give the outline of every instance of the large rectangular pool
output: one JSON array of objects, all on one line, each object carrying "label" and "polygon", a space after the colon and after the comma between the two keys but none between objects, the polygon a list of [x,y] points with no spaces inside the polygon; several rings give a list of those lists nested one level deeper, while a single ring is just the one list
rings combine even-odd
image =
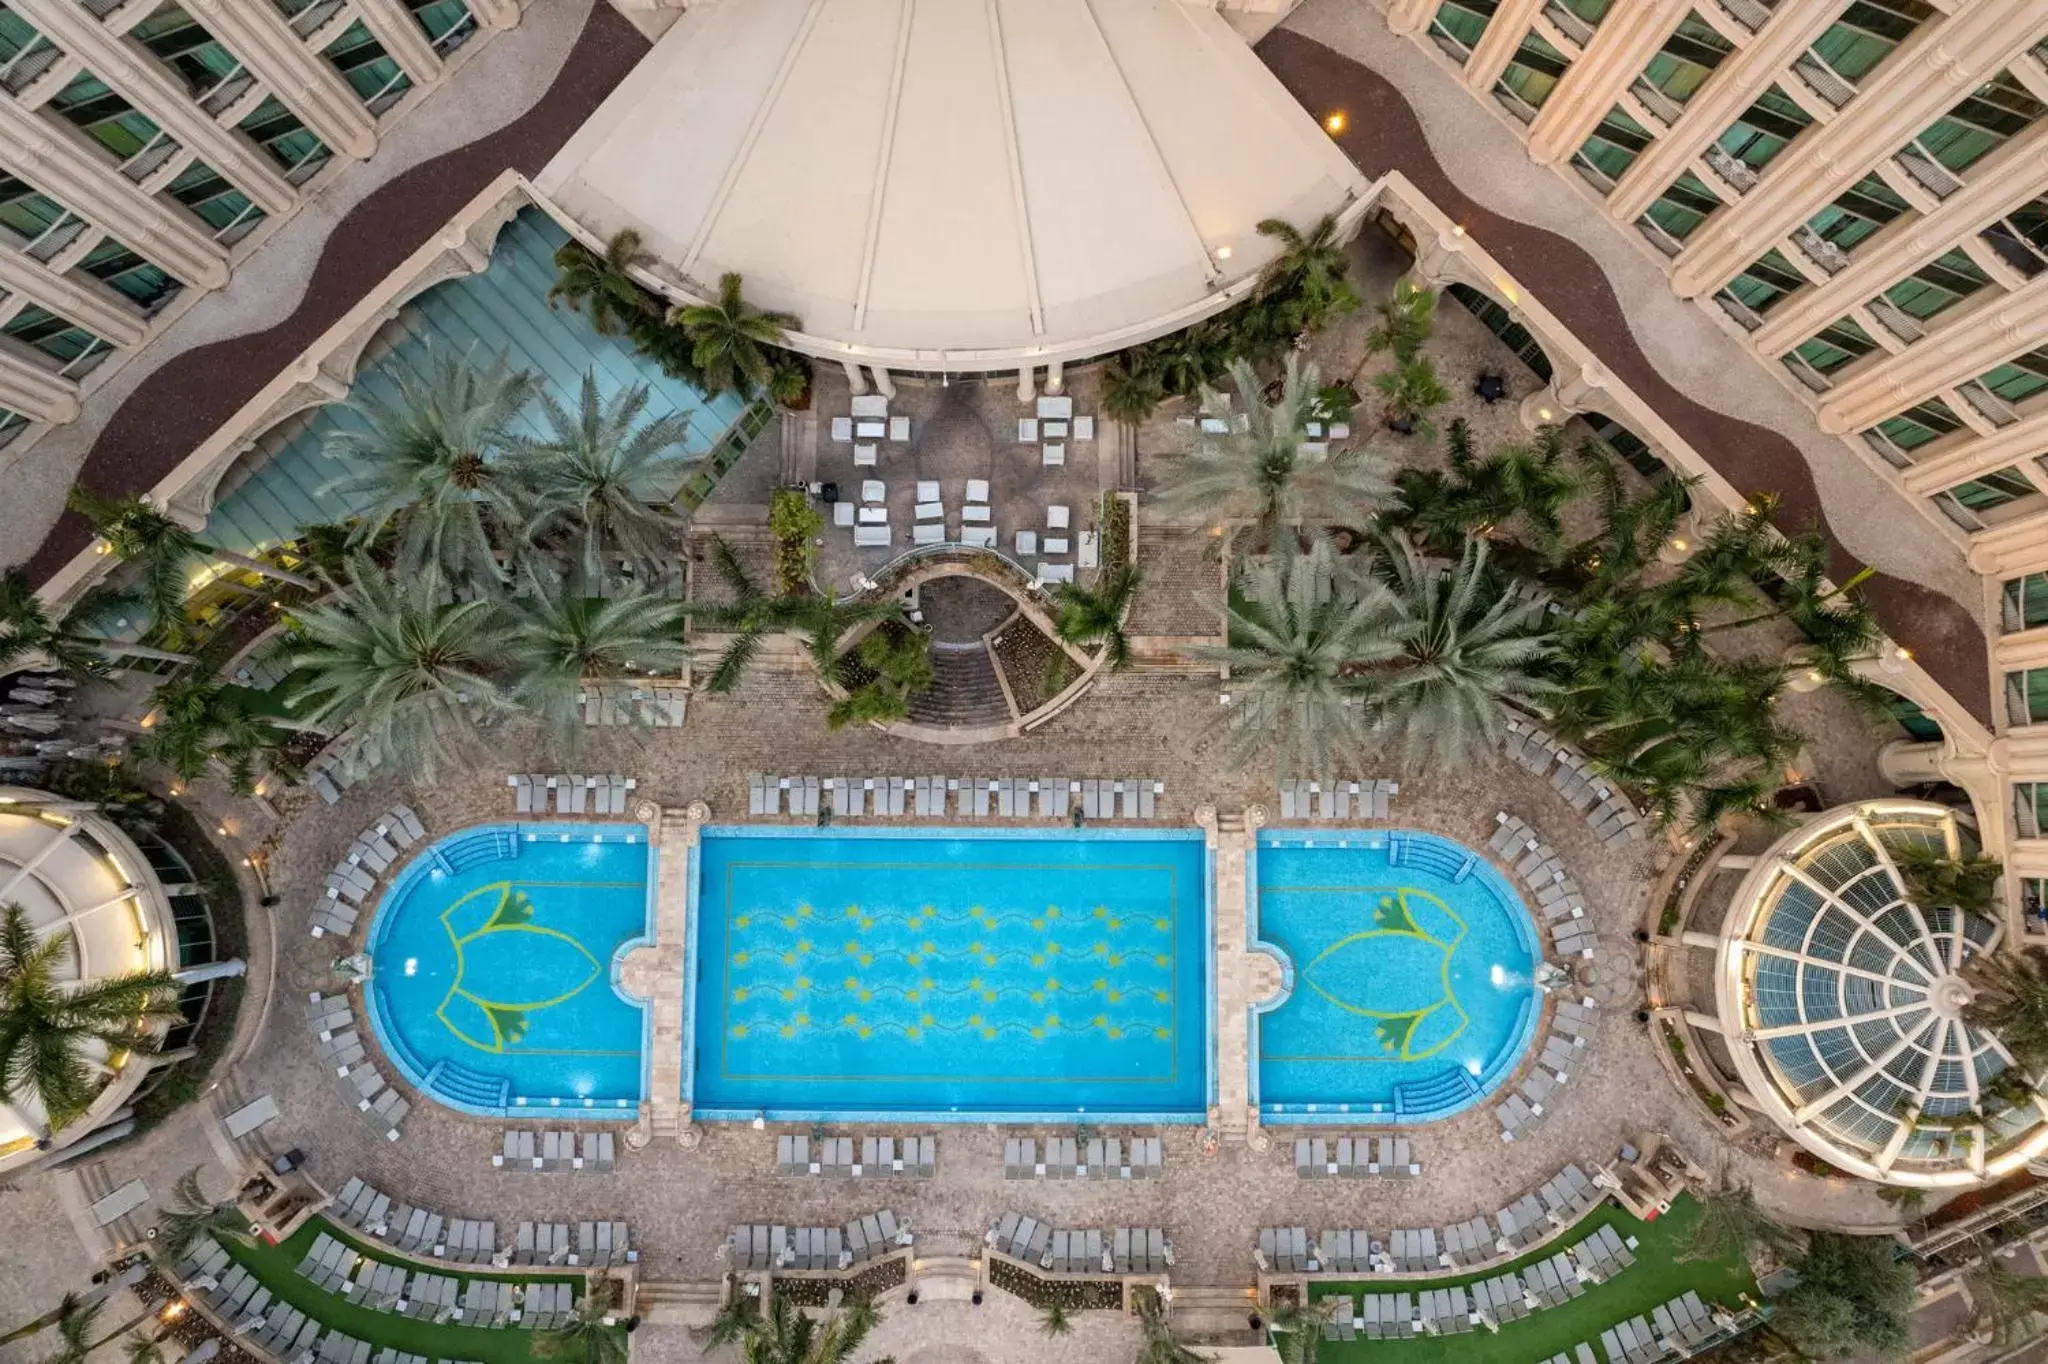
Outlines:
[{"label": "large rectangular pool", "polygon": [[700,1117],[931,1119],[1199,1121],[1210,1097],[1208,856],[1199,832],[934,830],[834,831],[717,827],[703,831],[693,883],[688,1095]]}]

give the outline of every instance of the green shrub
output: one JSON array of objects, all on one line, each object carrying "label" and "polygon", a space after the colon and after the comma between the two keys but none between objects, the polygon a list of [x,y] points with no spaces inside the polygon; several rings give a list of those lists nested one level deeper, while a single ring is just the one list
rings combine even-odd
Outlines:
[{"label": "green shrub", "polygon": [[776,540],[775,571],[778,592],[783,595],[808,594],[815,555],[814,538],[823,527],[823,517],[811,504],[807,494],[795,489],[776,489],[771,497],[770,528]]}]

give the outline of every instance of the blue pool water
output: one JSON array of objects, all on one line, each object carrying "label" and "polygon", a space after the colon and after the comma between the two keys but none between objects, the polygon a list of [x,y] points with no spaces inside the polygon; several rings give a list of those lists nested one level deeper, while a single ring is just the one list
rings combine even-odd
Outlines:
[{"label": "blue pool water", "polygon": [[449,1106],[483,1114],[517,1114],[538,1109],[610,1116],[635,1108],[644,1095],[643,1054],[647,1010],[613,988],[614,959],[622,947],[651,936],[649,835],[643,826],[504,825],[474,827],[441,840],[411,861],[378,908],[369,932],[371,1020],[379,1041],[414,1085]]},{"label": "blue pool water", "polygon": [[1378,1122],[1430,1122],[1476,1102],[1511,1074],[1529,1043],[1540,1010],[1530,976],[1541,954],[1529,914],[1509,882],[1484,856],[1436,835],[1407,831],[1261,834],[1257,853],[1256,937],[1280,951],[1292,980],[1285,1002],[1260,1016],[1256,1047],[1259,1103],[1269,1119],[1302,1121],[1335,1112],[1369,1114]]},{"label": "blue pool water", "polygon": [[1197,1119],[1208,1103],[1206,849],[1198,833],[997,834],[962,830],[833,832],[714,827],[703,834],[696,877],[692,1097],[698,1114],[724,1118],[883,1115],[942,1119],[1058,1117]]}]

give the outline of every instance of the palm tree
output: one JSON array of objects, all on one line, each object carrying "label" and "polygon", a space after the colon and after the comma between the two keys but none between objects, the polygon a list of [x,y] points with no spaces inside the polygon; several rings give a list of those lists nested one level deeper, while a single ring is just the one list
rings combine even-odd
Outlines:
[{"label": "palm tree", "polygon": [[180,987],[167,971],[138,971],[74,984],[60,978],[60,967],[75,958],[76,938],[68,927],[41,934],[18,903],[0,907],[0,1100],[33,1099],[42,1106],[54,1131],[82,1114],[92,1101],[98,1064],[87,1055],[88,1044],[99,1043],[109,1051],[151,1055],[157,1050],[156,1029],[183,1019],[177,1004]]},{"label": "palm tree", "polygon": [[1291,331],[1298,333],[1316,328],[1330,316],[1356,309],[1359,300],[1348,279],[1349,260],[1336,215],[1325,215],[1305,233],[1283,219],[1270,218],[1257,223],[1257,233],[1279,242],[1280,252],[1267,264],[1260,278],[1259,293],[1266,297],[1284,296],[1289,300],[1286,319]]},{"label": "palm tree", "polygon": [[202,1238],[209,1237],[250,1242],[249,1221],[232,1200],[216,1201],[207,1197],[201,1184],[199,1167],[193,1167],[181,1175],[174,1186],[173,1193],[160,1218],[154,1253],[162,1260],[173,1262],[182,1259]]},{"label": "palm tree", "polygon": [[1749,1184],[1729,1184],[1698,1197],[1699,1212],[1680,1242],[1675,1258],[1681,1261],[1714,1261],[1740,1258],[1746,1262],[1752,1250],[1762,1249],[1781,1261],[1797,1253],[1803,1243],[1799,1233],[1776,1222],[1760,1209]]},{"label": "palm tree", "polygon": [[1100,402],[1103,413],[1112,419],[1133,427],[1149,418],[1166,395],[1166,386],[1158,370],[1145,362],[1141,354],[1134,351],[1119,355],[1103,369]]},{"label": "palm tree", "polygon": [[108,670],[108,656],[136,656],[189,664],[192,656],[104,639],[84,626],[119,594],[96,588],[60,616],[54,618],[36,593],[24,566],[17,565],[0,572],[0,672],[40,664],[81,681],[103,676]]},{"label": "palm tree", "polygon": [[84,518],[115,559],[138,568],[141,576],[135,594],[160,628],[168,628],[183,619],[190,582],[190,570],[194,560],[212,560],[309,590],[317,590],[317,582],[254,558],[220,548],[204,541],[138,495],[103,496],[80,484],[67,492],[66,507]]},{"label": "palm tree", "polygon": [[693,344],[692,360],[712,392],[761,388],[769,382],[772,366],[766,349],[781,345],[785,330],[801,326],[798,318],[788,312],[759,310],[743,298],[743,276],[733,271],[722,275],[714,302],[680,306],[671,311],[669,320],[682,326]]},{"label": "palm tree", "polygon": [[1404,467],[1397,477],[1399,502],[1384,519],[1393,524],[1414,529],[1437,553],[1454,553],[1473,535],[1484,535],[1530,552],[1531,567],[1539,571],[1554,566],[1562,549],[1563,513],[1584,485],[1583,477],[1564,464],[1564,436],[1561,427],[1545,426],[1531,443],[1504,445],[1482,457],[1473,453],[1467,423],[1461,417],[1450,422],[1447,434],[1448,471]]},{"label": "palm tree", "polygon": [[493,531],[503,540],[524,520],[519,486],[512,472],[492,457],[511,446],[511,427],[535,391],[533,376],[513,370],[500,355],[477,365],[473,357],[430,344],[417,367],[398,366],[394,390],[387,398],[362,385],[345,408],[354,420],[328,436],[322,453],[358,465],[323,491],[364,505],[352,543],[364,547],[391,528],[396,530],[396,570],[407,577],[431,570],[453,584],[495,585],[502,581]]},{"label": "palm tree", "polygon": [[1488,548],[1483,540],[1468,541],[1455,566],[1427,563],[1405,536],[1388,536],[1381,572],[1391,589],[1390,601],[1401,620],[1401,652],[1369,685],[1380,723],[1401,740],[1411,766],[1424,759],[1452,771],[1500,748],[1513,709],[1533,709],[1558,686],[1542,674],[1553,656],[1553,633],[1545,626],[1548,598],[1516,587],[1488,571]]},{"label": "palm tree", "polygon": [[2037,1314],[2048,1310],[2048,1279],[2018,1273],[2007,1258],[1986,1247],[1977,1263],[1964,1275],[1964,1283],[1981,1319],[1989,1326],[1994,1344],[2007,1348],[2032,1337],[2038,1329]]},{"label": "palm tree", "polygon": [[311,705],[308,721],[335,730],[352,723],[360,734],[354,757],[370,766],[386,761],[405,772],[428,779],[452,748],[468,740],[478,719],[504,712],[511,705],[490,676],[499,647],[497,609],[491,601],[442,602],[442,581],[435,571],[390,577],[359,556],[351,561],[352,587],[299,615],[301,644],[294,663],[312,673],[296,700]]},{"label": "palm tree", "polygon": [[1201,1354],[1173,1337],[1168,1323],[1165,1309],[1155,1293],[1140,1293],[1138,1297],[1139,1320],[1142,1336],[1142,1342],[1137,1364],[1208,1364],[1212,1357]]},{"label": "palm tree", "polygon": [[105,1300],[81,1301],[67,1297],[67,1301],[75,1303],[74,1310],[62,1313],[57,1320],[58,1348],[47,1357],[43,1364],[83,1364],[94,1349],[105,1341],[94,1338],[93,1331],[105,1306]]},{"label": "palm tree", "polygon": [[1379,456],[1362,449],[1332,449],[1305,434],[1318,400],[1318,369],[1289,357],[1278,400],[1265,403],[1256,372],[1244,361],[1233,362],[1229,376],[1238,396],[1237,406],[1217,391],[1204,389],[1201,408],[1210,425],[1221,423],[1226,429],[1218,433],[1198,426],[1183,454],[1164,468],[1156,497],[1168,516],[1200,516],[1213,523],[1236,519],[1255,519],[1267,533],[1282,525],[1325,524],[1336,519],[1361,517],[1391,491]]},{"label": "palm tree", "polygon": [[125,1364],[170,1364],[163,1349],[161,1339],[138,1335],[133,1335],[123,1342],[122,1349]]},{"label": "palm tree", "polygon": [[628,1348],[624,1332],[616,1321],[610,1284],[600,1278],[589,1283],[575,1305],[575,1312],[566,1324],[535,1334],[536,1353],[547,1358],[574,1359],[583,1364],[627,1364]]},{"label": "palm tree", "polygon": [[883,627],[869,632],[853,653],[869,678],[828,710],[827,726],[835,731],[853,724],[899,721],[908,715],[910,699],[930,687],[935,674],[928,639],[919,631]]},{"label": "palm tree", "polygon": [[697,1344],[709,1350],[743,1341],[762,1323],[758,1297],[736,1290],[721,1304],[711,1320],[700,1328],[691,1328],[690,1335]]},{"label": "palm tree", "polygon": [[651,391],[643,384],[624,389],[609,404],[600,398],[594,371],[584,373],[577,410],[571,412],[548,391],[541,392],[541,416],[552,432],[548,439],[515,441],[514,469],[533,507],[527,533],[537,540],[573,544],[587,581],[600,579],[607,554],[619,554],[647,570],[675,552],[679,521],[662,506],[673,494],[677,468],[693,457],[673,455],[690,437],[687,417],[672,411],[641,425]]},{"label": "palm tree", "polygon": [[892,598],[845,604],[830,596],[787,594],[772,597],[762,589],[724,540],[713,537],[713,565],[731,593],[729,602],[693,602],[684,608],[707,629],[732,635],[706,683],[708,691],[725,692],[736,686],[764,639],[775,632],[806,635],[812,657],[821,674],[830,676],[838,661],[838,641],[857,624],[902,619],[901,605]]},{"label": "palm tree", "polygon": [[1329,540],[1319,537],[1303,552],[1284,541],[1279,553],[1239,568],[1230,598],[1210,604],[1225,615],[1227,644],[1190,648],[1195,657],[1222,664],[1229,672],[1230,702],[1225,712],[1231,755],[1237,763],[1268,751],[1279,770],[1330,774],[1337,760],[1363,751],[1369,736],[1357,684],[1358,670],[1397,659],[1402,647],[1402,623],[1379,584],[1355,576],[1339,564]]},{"label": "palm tree", "polygon": [[1334,1318],[1338,1303],[1335,1298],[1326,1297],[1277,1307],[1270,1314],[1271,1331],[1281,1337],[1277,1347],[1283,1364],[1316,1364],[1324,1325]]},{"label": "palm tree", "polygon": [[90,1299],[75,1292],[66,1292],[62,1296],[57,1307],[0,1335],[0,1346],[33,1336],[50,1327],[82,1315],[86,1318],[88,1332],[91,1322],[103,1308],[105,1289],[95,1289]]},{"label": "palm tree", "polygon": [[560,301],[587,312],[595,329],[604,336],[630,330],[634,321],[656,311],[650,296],[630,275],[631,268],[651,262],[651,257],[641,249],[642,240],[639,232],[628,228],[613,235],[601,256],[574,240],[557,249],[553,259],[559,274],[545,297],[551,310]]},{"label": "palm tree", "polygon": [[1993,1033],[2021,1068],[2036,1075],[2048,1066],[2048,953],[2037,947],[1981,954],[1970,963],[1967,971],[1975,994],[1966,1013],[1969,1022]]},{"label": "palm tree", "polygon": [[1071,1334],[1074,1329],[1071,1311],[1062,1303],[1056,1299],[1046,1303],[1041,1309],[1040,1328],[1043,1334],[1050,1338],[1058,1338]]},{"label": "palm tree", "polygon": [[1437,294],[1404,278],[1397,282],[1388,296],[1374,306],[1375,320],[1366,337],[1366,359],[1381,353],[1391,353],[1397,361],[1406,362],[1416,357],[1432,335],[1437,303]]},{"label": "palm tree", "polygon": [[636,586],[611,598],[589,598],[542,581],[538,574],[529,570],[527,591],[504,605],[501,649],[513,701],[542,722],[557,743],[570,748],[581,735],[583,713],[577,696],[585,684],[615,681],[638,675],[678,676],[687,665],[691,653],[682,636],[684,614],[681,606]]},{"label": "palm tree", "polygon": [[150,728],[134,746],[138,756],[168,769],[185,782],[195,781],[217,763],[224,772],[231,790],[240,796],[252,793],[258,771],[290,778],[298,771],[285,752],[292,736],[289,730],[251,710],[240,691],[205,675],[187,674],[157,688],[152,697]]},{"label": "palm tree", "polygon": [[[741,1342],[746,1364],[848,1364],[880,1319],[872,1298],[854,1296],[840,1310],[819,1318],[792,1307],[787,1297],[776,1296],[765,1314],[755,1311],[736,1319],[736,1335],[726,1337]],[[894,1364],[893,1358],[881,1358],[865,1364]]]},{"label": "palm tree", "polygon": [[1449,401],[1451,394],[1441,381],[1432,362],[1425,356],[1418,356],[1397,362],[1392,368],[1374,375],[1369,382],[1382,401],[1381,421],[1388,427],[1404,434],[1418,435],[1426,442],[1434,439],[1437,430],[1427,415],[1429,411]]},{"label": "palm tree", "polygon": [[1120,671],[1132,661],[1130,643],[1123,626],[1141,581],[1141,572],[1134,562],[1126,562],[1102,575],[1092,588],[1073,583],[1058,583],[1053,591],[1056,633],[1063,642],[1079,646],[1101,644],[1108,670]]},{"label": "palm tree", "polygon": [[2004,866],[1998,860],[1970,854],[1954,858],[1924,845],[1908,845],[1892,851],[1891,858],[1903,881],[1906,895],[1922,908],[1941,906],[1979,914],[1989,914],[2004,880]]}]

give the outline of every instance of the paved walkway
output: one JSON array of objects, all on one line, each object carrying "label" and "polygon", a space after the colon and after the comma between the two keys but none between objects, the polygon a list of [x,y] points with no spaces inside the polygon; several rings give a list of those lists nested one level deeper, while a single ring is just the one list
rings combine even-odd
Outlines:
[{"label": "paved walkway", "polygon": [[1821,433],[1810,410],[1774,384],[1747,352],[1692,304],[1675,299],[1659,271],[1546,167],[1535,166],[1515,139],[1465,90],[1409,41],[1390,34],[1378,9],[1350,0],[1310,0],[1258,47],[1269,67],[1313,114],[1343,108],[1349,120],[1337,142],[1369,176],[1397,169],[1469,232],[1738,488],[1779,494],[1784,528],[1821,527],[1834,547],[1832,574],[1843,581],[1864,561],[1882,570],[1864,586],[1888,629],[1971,713],[1990,723],[1990,688],[1979,584],[1963,562],[1962,551],[1837,437]]}]

